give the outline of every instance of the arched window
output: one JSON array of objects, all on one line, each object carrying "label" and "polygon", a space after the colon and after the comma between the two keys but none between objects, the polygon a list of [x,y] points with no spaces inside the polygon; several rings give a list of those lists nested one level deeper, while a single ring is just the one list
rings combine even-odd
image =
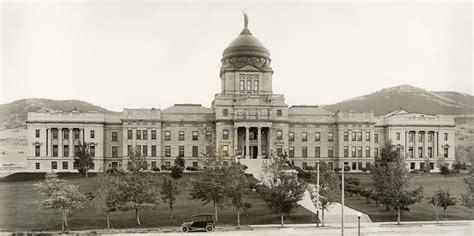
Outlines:
[{"label": "arched window", "polygon": [[245,90],[245,81],[244,80],[240,80],[240,90],[243,91]]},{"label": "arched window", "polygon": [[247,91],[251,91],[252,89],[252,81],[251,80],[247,80]]},{"label": "arched window", "polygon": [[260,81],[256,80],[254,82],[254,89],[255,91],[259,91],[259,82]]}]

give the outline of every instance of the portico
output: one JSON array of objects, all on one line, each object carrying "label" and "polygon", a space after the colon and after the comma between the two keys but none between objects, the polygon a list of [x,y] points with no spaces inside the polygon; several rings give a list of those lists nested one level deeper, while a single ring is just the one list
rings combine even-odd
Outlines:
[{"label": "portico", "polygon": [[271,128],[272,124],[268,122],[264,123],[246,122],[235,122],[234,125],[234,147],[236,148],[237,154],[240,158],[251,159],[259,159],[268,158],[270,154],[269,150],[271,150],[270,144],[271,142]]}]

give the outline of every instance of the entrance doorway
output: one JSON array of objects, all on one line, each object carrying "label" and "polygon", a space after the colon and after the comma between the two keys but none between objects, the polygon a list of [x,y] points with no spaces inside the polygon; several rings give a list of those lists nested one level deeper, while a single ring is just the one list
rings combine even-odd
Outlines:
[{"label": "entrance doorway", "polygon": [[250,146],[250,158],[253,159],[257,159],[258,149],[258,147],[256,146]]}]

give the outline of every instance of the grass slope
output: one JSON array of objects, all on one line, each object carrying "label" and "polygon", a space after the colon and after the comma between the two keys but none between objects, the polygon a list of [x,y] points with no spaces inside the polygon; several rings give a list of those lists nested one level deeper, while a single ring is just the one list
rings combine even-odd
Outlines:
[{"label": "grass slope", "polygon": [[[451,176],[445,177],[438,174],[430,174],[428,175],[418,175],[413,177],[412,182],[412,187],[418,187],[420,184],[424,189],[424,198],[432,197],[433,193],[438,187],[444,190],[450,190],[458,198],[460,198],[460,193],[466,192],[466,186],[463,181],[464,176],[462,175]],[[376,222],[391,221],[397,221],[397,216],[396,211],[386,211],[384,207],[379,204],[379,207],[376,207],[374,202],[367,203],[365,198],[356,196],[350,197],[346,193],[346,205],[369,215],[372,221]],[[432,221],[436,220],[435,208],[431,205],[427,203],[427,199],[410,207],[410,211],[402,213],[401,221]],[[474,209],[469,209],[460,205],[459,200],[457,204],[459,205],[447,208],[447,218],[441,217],[442,209],[440,209],[440,220],[474,220]],[[361,186],[366,187],[371,187],[371,174],[363,174],[352,175],[347,175],[361,180]]]},{"label": "grass slope", "polygon": [[[60,230],[60,216],[58,212],[42,209],[38,201],[45,198],[35,190],[33,186],[38,180],[20,181],[24,178],[19,175],[9,181],[0,182],[0,229],[11,231],[32,230]],[[178,227],[183,221],[189,221],[191,215],[201,213],[213,213],[212,204],[204,205],[199,201],[189,199],[189,181],[197,174],[185,174],[180,181],[180,194],[174,207],[174,221],[169,220],[169,210],[167,205],[162,203],[155,209],[147,209],[140,212],[141,224],[140,228],[151,227],[174,226]],[[84,209],[78,210],[70,214],[69,225],[71,230],[96,229],[106,229],[105,214],[91,206]],[[270,211],[256,193],[251,193],[246,196],[247,200],[253,203],[253,207],[245,214],[241,215],[241,224],[278,224],[280,219]],[[111,228],[130,228],[139,227],[135,225],[134,212],[117,212],[111,214]],[[92,190],[95,194],[96,188],[94,181],[95,177],[83,178],[71,176],[63,176],[70,183],[78,185],[81,192]],[[309,223],[315,220],[312,213],[303,208],[298,208],[291,216],[285,219],[285,223]],[[219,220],[219,225],[236,225],[237,214],[230,206],[219,210],[218,214]],[[161,190],[162,177],[165,173],[156,174],[154,186]]]}]

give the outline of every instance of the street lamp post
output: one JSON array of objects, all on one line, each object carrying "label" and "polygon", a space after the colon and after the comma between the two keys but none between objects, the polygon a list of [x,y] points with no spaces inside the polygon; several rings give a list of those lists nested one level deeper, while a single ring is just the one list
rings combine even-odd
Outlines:
[{"label": "street lamp post", "polygon": [[344,163],[343,163],[341,172],[342,176],[341,184],[341,218],[341,235],[344,236],[344,202],[344,168]]},{"label": "street lamp post", "polygon": [[320,163],[318,160],[317,165],[317,193],[316,197],[317,201],[316,212],[317,218],[316,222],[318,228],[319,226],[319,208],[320,204],[319,200],[320,188]]},{"label": "street lamp post", "polygon": [[361,213],[359,212],[357,213],[358,221],[358,236],[360,236],[360,223]]}]

